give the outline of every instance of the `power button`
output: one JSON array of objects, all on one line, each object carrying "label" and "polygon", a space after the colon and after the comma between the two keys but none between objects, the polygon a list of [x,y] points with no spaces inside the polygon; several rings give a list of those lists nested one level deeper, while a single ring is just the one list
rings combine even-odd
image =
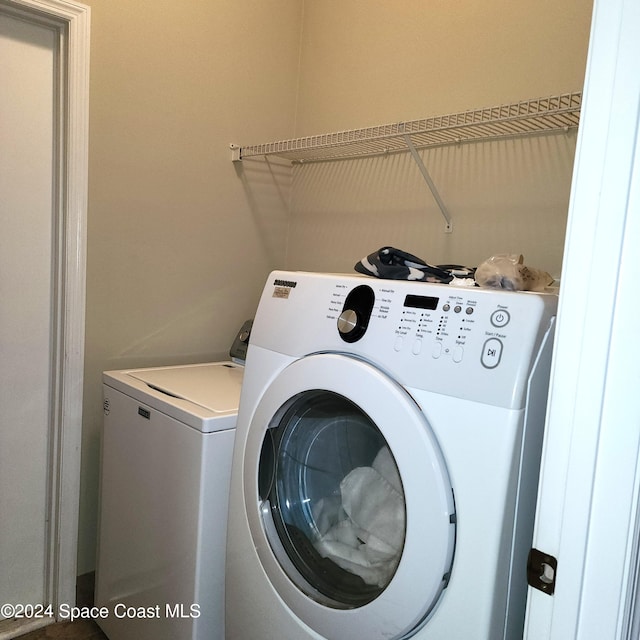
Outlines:
[{"label": "power button", "polygon": [[509,323],[510,319],[510,315],[507,311],[498,309],[491,314],[490,320],[492,325],[499,328],[505,326]]}]

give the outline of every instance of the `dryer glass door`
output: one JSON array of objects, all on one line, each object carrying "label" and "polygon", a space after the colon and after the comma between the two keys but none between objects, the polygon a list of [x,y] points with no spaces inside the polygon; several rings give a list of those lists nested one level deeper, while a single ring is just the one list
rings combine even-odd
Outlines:
[{"label": "dryer glass door", "polygon": [[[339,354],[315,354],[294,362],[277,375],[261,396],[250,422],[244,454],[244,492],[247,519],[255,548],[268,579],[290,610],[323,637],[356,637],[371,640],[408,637],[427,620],[447,585],[453,562],[456,525],[453,491],[444,460],[435,435],[419,406],[405,389],[374,366],[352,357]],[[345,627],[351,628],[351,635],[345,636]]]},{"label": "dryer glass door", "polygon": [[334,607],[361,606],[375,599],[385,588],[393,576],[403,549],[406,522],[404,495],[399,473],[391,452],[379,429],[361,409],[342,395],[323,390],[313,390],[299,394],[287,406],[275,427],[269,429],[261,451],[259,491],[261,499],[270,505],[272,521],[282,549],[270,539],[273,548],[285,551],[286,558],[279,558],[286,567],[291,562],[294,568],[289,575],[304,590],[311,591],[308,587],[313,586],[312,595]]}]

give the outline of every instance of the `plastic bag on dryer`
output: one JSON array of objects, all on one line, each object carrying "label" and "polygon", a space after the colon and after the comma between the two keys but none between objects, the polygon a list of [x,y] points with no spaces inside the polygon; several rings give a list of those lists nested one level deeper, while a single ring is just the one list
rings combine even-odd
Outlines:
[{"label": "plastic bag on dryer", "polygon": [[477,267],[475,274],[475,281],[480,287],[509,290],[542,291],[553,283],[554,279],[549,273],[535,268],[524,266],[524,257],[520,254],[497,254],[487,259]]}]

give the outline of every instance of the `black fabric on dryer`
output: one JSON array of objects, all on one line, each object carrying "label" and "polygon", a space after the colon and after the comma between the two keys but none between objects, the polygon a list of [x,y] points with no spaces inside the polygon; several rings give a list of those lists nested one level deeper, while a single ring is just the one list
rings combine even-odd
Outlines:
[{"label": "black fabric on dryer", "polygon": [[[474,270],[455,265],[437,266],[431,265],[411,254],[393,247],[384,247],[363,258],[354,266],[355,271],[383,279],[409,280],[444,283],[448,284],[456,277],[472,277]],[[460,271],[465,273],[456,273]]]}]

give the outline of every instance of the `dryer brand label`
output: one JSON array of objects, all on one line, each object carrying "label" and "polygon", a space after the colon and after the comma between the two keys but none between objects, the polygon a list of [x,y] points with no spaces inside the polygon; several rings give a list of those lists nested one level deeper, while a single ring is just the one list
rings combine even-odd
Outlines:
[{"label": "dryer brand label", "polygon": [[276,298],[286,299],[290,296],[291,289],[297,287],[297,282],[279,279],[275,279],[273,285],[274,283],[274,290],[272,296]]},{"label": "dryer brand label", "polygon": [[277,287],[283,287],[294,288],[298,285],[296,281],[292,281],[277,279],[274,280],[274,285]]}]

